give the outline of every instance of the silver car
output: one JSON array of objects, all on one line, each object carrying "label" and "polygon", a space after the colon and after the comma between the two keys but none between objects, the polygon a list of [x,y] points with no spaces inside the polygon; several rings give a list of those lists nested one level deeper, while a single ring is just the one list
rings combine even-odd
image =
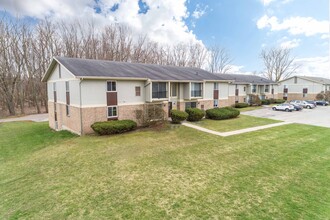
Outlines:
[{"label": "silver car", "polygon": [[290,104],[286,103],[282,103],[284,104],[279,104],[272,107],[272,108],[274,111],[279,110],[288,112],[292,112],[294,110],[294,106]]},{"label": "silver car", "polygon": [[305,102],[307,101],[299,100],[293,100],[289,103],[291,104],[294,104],[302,106],[302,107],[310,109],[315,108],[315,105],[311,103]]}]

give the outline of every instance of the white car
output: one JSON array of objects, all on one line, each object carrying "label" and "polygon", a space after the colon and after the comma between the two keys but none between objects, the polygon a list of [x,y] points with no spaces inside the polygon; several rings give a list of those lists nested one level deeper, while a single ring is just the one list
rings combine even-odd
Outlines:
[{"label": "white car", "polygon": [[302,106],[302,107],[310,109],[315,108],[315,105],[311,103],[305,102],[307,101],[298,100],[294,100],[290,102],[290,104],[294,104]]},{"label": "white car", "polygon": [[279,104],[275,106],[272,107],[272,108],[274,111],[279,110],[288,112],[292,112],[294,110],[294,106],[290,104],[286,103],[282,103],[284,104]]}]

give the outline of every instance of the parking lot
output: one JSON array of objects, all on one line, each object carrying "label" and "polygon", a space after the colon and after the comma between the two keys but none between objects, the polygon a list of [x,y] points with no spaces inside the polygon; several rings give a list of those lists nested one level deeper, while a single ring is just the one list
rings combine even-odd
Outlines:
[{"label": "parking lot", "polygon": [[301,111],[286,112],[282,111],[274,111],[269,107],[265,107],[262,109],[255,110],[251,111],[243,112],[241,114],[259,117],[267,118],[289,122],[305,124],[320,126],[326,127],[330,128],[330,106],[319,106],[314,109],[304,109]]}]

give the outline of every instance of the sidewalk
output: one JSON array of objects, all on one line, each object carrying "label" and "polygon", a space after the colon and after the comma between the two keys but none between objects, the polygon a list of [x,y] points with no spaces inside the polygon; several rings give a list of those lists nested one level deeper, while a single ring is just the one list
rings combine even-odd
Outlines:
[{"label": "sidewalk", "polygon": [[238,130],[231,131],[227,132],[219,132],[208,129],[195,125],[189,123],[183,122],[182,125],[202,131],[208,133],[224,137],[250,132],[265,129],[280,126],[290,124],[293,122],[283,122],[272,124],[261,126],[254,127]]}]

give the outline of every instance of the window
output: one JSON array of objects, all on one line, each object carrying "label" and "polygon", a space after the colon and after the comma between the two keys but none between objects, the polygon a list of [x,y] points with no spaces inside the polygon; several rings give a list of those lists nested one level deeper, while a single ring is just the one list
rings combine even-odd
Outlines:
[{"label": "window", "polygon": [[212,106],[217,107],[218,107],[219,103],[219,100],[217,99],[214,100],[214,105]]},{"label": "window", "polygon": [[61,65],[59,65],[59,78],[61,78]]},{"label": "window", "polygon": [[214,90],[218,90],[219,88],[219,84],[218,83],[214,83]]},{"label": "window", "polygon": [[186,102],[185,105],[185,109],[190,108],[196,108],[197,107],[197,103],[195,102]]},{"label": "window", "polygon": [[253,85],[252,88],[252,93],[256,93],[256,85]]},{"label": "window", "polygon": [[246,92],[246,87],[244,85],[244,92]]},{"label": "window", "polygon": [[116,91],[116,82],[114,81],[107,81],[107,90],[108,92],[112,91]]},{"label": "window", "polygon": [[167,96],[167,87],[166,82],[152,82],[152,98],[158,98],[158,99],[162,98],[166,98]]},{"label": "window", "polygon": [[135,96],[141,96],[141,87],[140,86],[136,86],[135,89]]},{"label": "window", "polygon": [[65,82],[66,90],[66,115],[69,116],[70,114],[70,107],[69,109],[70,102],[70,90],[69,81],[67,81]]},{"label": "window", "polygon": [[118,117],[117,116],[117,106],[108,106],[108,118]]},{"label": "window", "polygon": [[303,97],[307,97],[308,89],[309,88],[303,88]]},{"label": "window", "polygon": [[265,92],[268,93],[269,91],[269,85],[266,85],[265,88]]},{"label": "window", "polygon": [[246,98],[245,99],[244,97],[243,102],[246,103]]},{"label": "window", "polygon": [[57,95],[56,88],[56,84],[54,81],[53,86],[53,91],[54,101],[56,104],[57,100]]},{"label": "window", "polygon": [[171,83],[171,95],[172,97],[176,97],[177,95],[177,83]]},{"label": "window", "polygon": [[239,96],[239,89],[235,89],[235,96]]},{"label": "window", "polygon": [[201,97],[202,95],[202,83],[191,83],[191,97]]},{"label": "window", "polygon": [[294,77],[294,83],[297,84],[297,77]]}]

